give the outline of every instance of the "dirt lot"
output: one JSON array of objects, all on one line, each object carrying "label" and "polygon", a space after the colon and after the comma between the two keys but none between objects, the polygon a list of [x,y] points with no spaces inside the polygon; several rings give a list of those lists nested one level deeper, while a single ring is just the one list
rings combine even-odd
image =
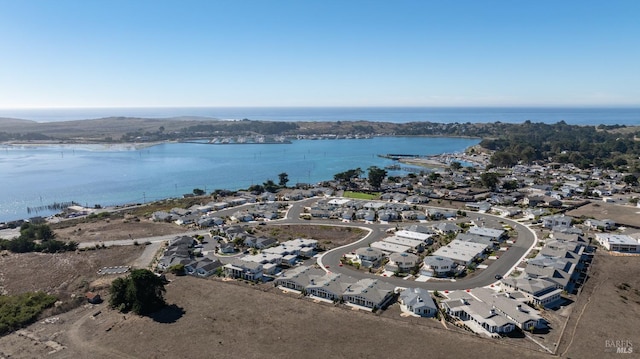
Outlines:
[{"label": "dirt lot", "polygon": [[153,222],[148,219],[132,216],[125,216],[114,214],[111,218],[95,219],[81,219],[73,221],[57,223],[50,225],[56,234],[57,239],[65,241],[73,240],[79,243],[86,242],[95,242],[128,239],[133,238],[133,239],[142,238],[172,234],[177,234],[184,233],[187,229],[172,223]]},{"label": "dirt lot", "polygon": [[585,216],[586,218],[605,219],[610,219],[619,224],[635,225],[636,226],[640,225],[640,208],[600,202],[594,202],[571,211],[567,212],[567,215],[578,217]]},{"label": "dirt lot", "polygon": [[[302,356],[308,358],[373,358],[403,356],[460,357],[545,357],[541,353],[482,339],[470,334],[450,331],[434,326],[428,326],[378,315],[317,303],[291,295],[283,294],[274,289],[263,291],[249,285],[188,277],[181,277],[167,286],[167,301],[174,305],[153,318],[119,314],[105,308],[104,304],[91,308],[82,307],[60,317],[56,323],[49,324],[39,323],[27,329],[31,335],[44,341],[53,340],[67,348],[47,356],[51,358],[74,358],[81,357],[104,358],[174,358],[179,357],[202,358],[264,358]],[[52,348],[15,334],[0,338],[0,348],[14,358],[45,356]]]},{"label": "dirt lot", "polygon": [[14,294],[39,290],[60,295],[63,299],[72,294],[83,295],[99,277],[95,272],[99,269],[106,266],[117,266],[128,265],[140,256],[145,246],[129,246],[127,247],[113,247],[105,249],[62,253],[55,254],[35,253],[14,254],[4,251],[0,257],[0,292],[5,291],[9,294]]},{"label": "dirt lot", "polygon": [[572,314],[567,324],[565,332],[560,343],[560,348],[558,352],[562,357],[587,358],[620,357],[615,352],[611,352],[606,346],[605,340],[627,340],[632,343],[635,357],[640,349],[640,277],[637,272],[640,267],[640,256],[614,256],[604,253],[598,253],[595,258],[589,278],[582,291],[575,303]]},{"label": "dirt lot", "polygon": [[320,245],[326,249],[330,249],[352,243],[364,237],[368,233],[364,230],[356,227],[347,227],[323,225],[267,225],[265,226],[256,226],[254,230],[256,236],[261,236],[278,239],[280,241],[285,241],[298,238],[311,238],[319,241]]}]

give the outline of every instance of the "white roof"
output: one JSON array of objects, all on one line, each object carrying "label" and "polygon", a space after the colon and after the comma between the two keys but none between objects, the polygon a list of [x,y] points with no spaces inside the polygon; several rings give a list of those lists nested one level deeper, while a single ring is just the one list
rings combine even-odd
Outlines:
[{"label": "white roof", "polygon": [[482,236],[494,238],[499,238],[504,232],[504,230],[500,229],[496,229],[481,227],[470,227],[468,233],[475,234]]},{"label": "white roof", "polygon": [[369,245],[373,248],[379,249],[385,252],[392,253],[398,253],[410,251],[411,247],[406,246],[387,242],[379,241],[378,242],[374,242]]},{"label": "white roof", "polygon": [[405,238],[394,236],[391,237],[388,237],[383,239],[384,243],[385,242],[396,244],[413,248],[416,248],[425,243],[423,241]]},{"label": "white roof", "polygon": [[640,244],[639,241],[627,235],[611,234],[601,233],[603,234],[597,234],[597,237],[603,241],[605,241],[609,243],[610,244],[621,244],[636,245]]},{"label": "white roof", "polygon": [[396,236],[406,238],[423,241],[424,242],[428,240],[432,235],[430,234],[423,233],[405,230],[400,230],[395,233]]}]

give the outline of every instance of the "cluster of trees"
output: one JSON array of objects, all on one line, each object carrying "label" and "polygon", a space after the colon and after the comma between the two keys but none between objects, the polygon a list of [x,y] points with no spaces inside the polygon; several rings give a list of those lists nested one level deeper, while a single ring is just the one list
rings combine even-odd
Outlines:
[{"label": "cluster of trees", "polygon": [[251,186],[247,189],[252,193],[259,194],[266,192],[264,191],[273,193],[277,191],[278,189],[282,188],[286,188],[286,186],[289,181],[288,174],[284,172],[278,175],[279,179],[278,185],[273,180],[269,179],[261,185],[257,184]]},{"label": "cluster of trees", "polygon": [[533,123],[527,121],[522,124],[501,124],[500,133],[496,138],[482,140],[480,144],[484,148],[496,151],[491,160],[493,165],[500,167],[509,167],[521,162],[529,164],[539,160],[550,160],[561,163],[572,163],[580,168],[587,168],[591,166],[612,169],[631,164],[630,160],[640,155],[640,142],[634,140],[635,136],[640,135],[631,133],[624,134],[608,132],[594,127],[569,125],[563,122],[553,124]]},{"label": "cluster of trees", "polygon": [[117,309],[122,312],[133,312],[139,315],[146,315],[154,312],[166,306],[164,295],[166,291],[163,279],[147,269],[135,269],[126,277],[117,278],[111,283],[109,304],[112,308]]},{"label": "cluster of trees", "polygon": [[38,141],[51,140],[52,137],[39,133],[35,132],[19,133],[14,133],[0,132],[0,141],[33,141],[31,140]]},{"label": "cluster of trees", "polygon": [[47,308],[52,306],[56,302],[57,298],[42,292],[29,292],[17,295],[0,295],[0,335],[16,330],[34,322],[42,311]]},{"label": "cluster of trees", "polygon": [[278,135],[293,133],[300,127],[296,122],[266,121],[254,121],[245,119],[241,121],[222,121],[196,125],[185,128],[180,132],[184,135],[194,135],[198,136],[203,135],[236,135],[247,134]]},{"label": "cluster of trees", "polygon": [[12,239],[0,239],[0,250],[8,250],[15,253],[38,252],[52,253],[68,251],[73,251],[77,249],[78,243],[71,241],[66,243],[61,241],[55,240],[55,234],[47,224],[35,224],[27,222],[22,224],[19,237]]},{"label": "cluster of trees", "polygon": [[[335,180],[351,188],[357,187],[357,185],[354,181],[364,174],[364,171],[360,168],[356,168],[341,172],[334,175],[334,180]],[[367,178],[369,185],[375,189],[379,189],[382,183],[388,174],[386,170],[376,166],[372,166],[368,168],[368,176]]]}]

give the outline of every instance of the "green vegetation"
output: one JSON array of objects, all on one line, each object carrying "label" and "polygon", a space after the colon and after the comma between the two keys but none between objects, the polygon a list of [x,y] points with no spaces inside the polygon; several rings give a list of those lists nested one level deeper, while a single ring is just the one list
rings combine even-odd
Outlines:
[{"label": "green vegetation", "polygon": [[168,268],[167,267],[167,271],[175,275],[179,276],[186,275],[185,267],[184,264],[179,263],[174,265],[173,265]]},{"label": "green vegetation", "polygon": [[527,121],[522,124],[493,124],[492,129],[496,136],[495,138],[482,140],[480,144],[483,148],[496,151],[491,160],[492,164],[499,167],[508,167],[516,164],[520,161],[527,164],[537,161],[550,159],[555,162],[564,163],[572,163],[576,166],[583,169],[593,166],[609,169],[638,165],[637,159],[640,154],[640,142],[633,140],[638,133],[627,133],[623,134],[605,127],[567,125],[564,121],[554,124],[533,123]]},{"label": "green vegetation", "polygon": [[124,278],[116,278],[112,283],[110,290],[110,296],[109,305],[114,308],[124,312],[132,311],[137,314],[144,315],[152,313],[160,309],[166,305],[163,295],[166,291],[164,287],[163,280],[152,272],[145,269],[134,269],[130,275]]},{"label": "green vegetation", "polygon": [[368,181],[371,186],[376,189],[379,189],[381,185],[387,174],[387,171],[376,166],[372,166],[368,168]]},{"label": "green vegetation", "polygon": [[358,178],[364,173],[360,168],[355,168],[357,169],[352,169],[342,172],[338,173],[334,175],[334,180],[335,180],[343,184],[346,184],[350,186],[354,186],[352,181]]},{"label": "green vegetation", "polygon": [[380,193],[368,193],[360,192],[348,191],[344,191],[343,196],[343,197],[350,198],[359,199],[370,200],[375,199],[379,197]]},{"label": "green vegetation", "polygon": [[289,181],[288,174],[285,172],[283,172],[278,175],[279,179],[279,186],[283,187],[287,187],[286,186]]},{"label": "green vegetation", "polygon": [[39,314],[45,309],[52,306],[56,302],[57,298],[42,292],[30,292],[17,295],[5,296],[0,296],[0,335],[13,331],[32,323],[36,320]]},{"label": "green vegetation", "polygon": [[55,240],[55,234],[47,224],[40,224],[24,223],[21,227],[19,237],[10,240],[4,239],[0,239],[0,250],[8,250],[15,253],[39,252],[52,253],[77,250],[78,243],[71,241],[67,243],[61,241]]}]

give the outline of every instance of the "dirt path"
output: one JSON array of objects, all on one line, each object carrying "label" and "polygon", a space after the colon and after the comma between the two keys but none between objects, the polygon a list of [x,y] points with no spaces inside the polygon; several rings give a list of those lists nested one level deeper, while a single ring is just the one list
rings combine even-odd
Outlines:
[{"label": "dirt path", "polygon": [[80,332],[81,329],[88,319],[93,317],[98,310],[96,309],[89,309],[86,314],[73,323],[67,332],[67,337],[69,340],[68,346],[72,348],[75,352],[87,355],[89,354],[93,358],[124,358],[135,359],[136,357],[127,354],[110,347],[103,347],[94,341],[87,340],[81,337]]}]

